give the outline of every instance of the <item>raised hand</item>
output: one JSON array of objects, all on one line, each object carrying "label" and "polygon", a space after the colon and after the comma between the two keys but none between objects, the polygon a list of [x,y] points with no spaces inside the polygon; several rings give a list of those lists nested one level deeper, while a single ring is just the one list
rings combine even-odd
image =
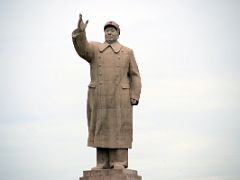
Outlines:
[{"label": "raised hand", "polygon": [[80,13],[79,15],[78,28],[79,31],[85,31],[86,28],[88,23],[88,20],[84,23],[82,19],[82,14]]}]

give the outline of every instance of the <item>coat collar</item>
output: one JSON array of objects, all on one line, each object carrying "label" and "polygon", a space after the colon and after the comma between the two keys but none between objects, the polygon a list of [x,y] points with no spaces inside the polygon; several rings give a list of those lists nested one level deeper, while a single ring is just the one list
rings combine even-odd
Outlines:
[{"label": "coat collar", "polygon": [[118,41],[112,44],[108,44],[107,42],[105,42],[101,44],[100,44],[98,48],[99,48],[100,52],[103,52],[106,48],[111,47],[115,53],[117,53],[121,50],[122,46]]}]

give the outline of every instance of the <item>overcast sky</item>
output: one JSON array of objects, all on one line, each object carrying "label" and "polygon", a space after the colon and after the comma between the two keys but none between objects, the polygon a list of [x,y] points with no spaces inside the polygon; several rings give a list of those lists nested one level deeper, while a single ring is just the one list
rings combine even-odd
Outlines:
[{"label": "overcast sky", "polygon": [[240,180],[240,174],[240,60],[240,1],[236,0],[123,0],[119,1],[101,0],[1,0],[0,13],[0,98],[0,180],[76,180],[81,176],[83,170],[88,170],[95,165],[95,149],[87,147],[87,130],[86,109],[87,87],[90,80],[89,73],[89,65],[77,55],[72,44],[71,33],[76,27],[79,13],[83,13],[83,20],[89,20],[87,35],[89,40],[104,42],[103,26],[107,20],[113,20],[119,23],[121,29],[120,42],[133,49],[137,60],[142,78],[143,87],[139,106],[134,107],[134,137],[133,148],[129,153],[129,168],[138,170],[139,174],[146,180]]}]

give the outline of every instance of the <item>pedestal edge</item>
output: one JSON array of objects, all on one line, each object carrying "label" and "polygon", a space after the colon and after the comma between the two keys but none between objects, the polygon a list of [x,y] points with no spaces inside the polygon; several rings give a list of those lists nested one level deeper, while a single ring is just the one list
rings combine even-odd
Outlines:
[{"label": "pedestal edge", "polygon": [[89,170],[83,171],[83,175],[84,177],[89,176],[102,176],[115,175],[119,174],[132,175],[138,176],[138,174],[136,170],[128,169],[103,169],[99,170]]}]

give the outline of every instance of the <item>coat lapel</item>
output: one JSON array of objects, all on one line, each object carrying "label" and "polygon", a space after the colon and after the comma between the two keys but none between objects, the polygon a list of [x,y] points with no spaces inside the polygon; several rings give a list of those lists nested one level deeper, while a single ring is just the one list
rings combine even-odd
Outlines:
[{"label": "coat lapel", "polygon": [[109,46],[110,46],[108,43],[104,42],[105,43],[101,43],[98,47],[99,51],[102,52]]},{"label": "coat lapel", "polygon": [[117,53],[121,50],[122,46],[119,42],[116,42],[112,44],[109,44],[105,42],[101,44],[100,44],[98,48],[100,52],[103,52],[106,48],[111,47],[115,53]]},{"label": "coat lapel", "polygon": [[122,46],[119,42],[114,42],[116,43],[111,44],[111,46],[115,53],[117,53],[121,50]]}]

